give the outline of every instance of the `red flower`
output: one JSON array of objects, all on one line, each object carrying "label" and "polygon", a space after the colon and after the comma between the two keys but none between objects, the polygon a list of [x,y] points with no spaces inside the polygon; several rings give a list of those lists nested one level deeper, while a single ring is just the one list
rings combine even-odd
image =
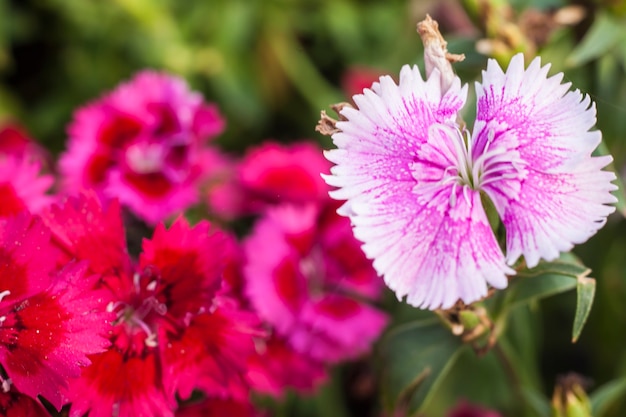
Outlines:
[{"label": "red flower", "polygon": [[110,315],[104,311],[102,292],[90,290],[97,277],[88,275],[84,264],[71,264],[53,274],[57,253],[49,242],[50,234],[39,218],[24,214],[0,223],[0,323],[0,362],[10,379],[3,382],[5,392],[11,383],[21,392],[33,398],[42,395],[58,409],[66,402],[64,391],[70,378],[80,376],[80,368],[90,363],[87,355],[103,351],[110,343],[102,336],[108,332]]},{"label": "red flower", "polygon": [[[220,231],[212,229],[206,220],[192,227],[181,217],[168,229],[159,224],[151,240],[145,240],[138,264],[134,266],[126,252],[118,205],[114,204],[103,212],[94,197],[83,197],[53,211],[48,219],[59,234],[56,238],[67,254],[90,260],[101,277],[99,285],[110,292],[108,309],[117,316],[110,338],[112,345],[109,351],[91,356],[92,365],[84,369],[81,378],[73,383],[71,391],[71,416],[81,416],[88,411],[91,417],[148,415],[152,417],[172,416],[177,406],[176,395],[187,398],[193,389],[218,392],[223,396],[242,396],[246,393],[243,381],[243,368],[253,349],[252,337],[256,334],[256,318],[229,305],[215,295],[222,283],[222,275],[229,256],[229,237]],[[83,247],[101,239],[108,244],[95,244],[96,248],[103,248],[102,253],[96,254]],[[61,226],[68,221],[71,226],[66,230]]]},{"label": "red flower", "polygon": [[287,389],[294,389],[303,393],[312,392],[328,378],[326,367],[323,363],[311,358],[306,354],[297,352],[282,339],[276,336],[266,341],[260,339],[257,343],[257,354],[251,357],[248,363],[248,372],[247,376],[252,388],[256,391],[277,397],[281,397]]},{"label": "red flower", "polygon": [[4,417],[49,417],[50,415],[40,403],[32,398],[19,392],[12,388],[10,391],[6,392],[0,391],[0,414]]},{"label": "red flower", "polygon": [[229,399],[209,398],[200,403],[191,405],[190,405],[180,409],[176,414],[176,417],[261,417],[262,414],[255,410],[249,402]]}]

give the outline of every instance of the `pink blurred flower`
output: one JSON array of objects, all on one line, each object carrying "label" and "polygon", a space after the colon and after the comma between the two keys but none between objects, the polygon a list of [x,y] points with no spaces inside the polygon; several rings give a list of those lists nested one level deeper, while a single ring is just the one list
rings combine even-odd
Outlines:
[{"label": "pink blurred flower", "polygon": [[[403,67],[398,86],[388,75],[353,99],[359,108],[344,108],[341,113],[346,120],[336,123],[341,132],[332,135],[337,149],[327,152],[328,159],[336,164],[326,182],[340,188],[330,194],[335,198],[346,201],[339,212],[351,219],[356,237],[364,243],[363,249],[391,289],[416,307],[432,309],[452,307],[459,299],[469,304],[485,296],[489,286],[500,289],[507,286],[507,276],[516,273],[511,268],[523,254],[528,267],[535,267],[540,259],[553,260],[576,244],[584,242],[605,224],[606,218],[615,208],[606,205],[617,201],[611,194],[615,174],[601,170],[612,160],[610,156],[592,157],[591,153],[601,141],[600,131],[589,131],[596,122],[595,105],[578,91],[568,92],[570,84],[561,84],[562,73],[547,79],[549,66],[541,67],[538,57],[525,69],[522,54],[514,56],[505,74],[494,60],[490,60],[481,85],[477,84],[477,117],[471,134],[457,124],[458,113],[464,104],[467,90],[456,76],[447,91],[443,91],[437,69],[424,82],[417,67]],[[502,251],[491,228],[481,198],[483,194],[491,200],[506,229],[506,256]]]},{"label": "pink blurred flower", "polygon": [[319,208],[313,205],[297,206],[284,205],[272,208],[257,222],[252,233],[244,242],[246,291],[253,305],[261,317],[274,327],[277,333],[288,340],[289,344],[298,352],[306,354],[320,361],[334,362],[355,357],[369,350],[373,342],[381,333],[387,321],[386,314],[359,300],[363,298],[376,299],[381,289],[381,283],[370,263],[365,258],[351,232],[349,221],[336,215],[334,207]]},{"label": "pink blurred flower", "polygon": [[0,218],[16,215],[22,211],[27,210],[33,213],[38,213],[48,206],[54,201],[53,197],[46,194],[54,181],[52,175],[41,174],[41,166],[39,162],[23,157],[10,156],[0,155]]},{"label": "pink blurred flower", "polygon": [[187,399],[194,388],[225,398],[243,398],[248,394],[244,376],[246,360],[254,351],[253,337],[257,335],[258,320],[255,315],[239,310],[235,304],[216,293],[221,286],[225,260],[230,256],[226,251],[230,246],[227,235],[211,228],[208,222],[204,221],[193,227],[180,217],[169,229],[158,225],[151,240],[144,240],[142,253],[136,266],[128,257],[118,204],[114,203],[103,211],[94,196],[82,196],[78,199],[71,199],[62,207],[55,207],[47,216],[60,248],[76,258],[88,260],[93,269],[101,276],[100,286],[109,290],[111,301],[107,308],[117,316],[110,338],[112,346],[108,351],[91,357],[92,363],[72,385],[70,398],[73,402],[70,415],[74,417],[89,412],[90,417],[110,416],[113,412],[122,417],[140,415],[173,416],[177,406],[176,396]]},{"label": "pink blurred flower", "polygon": [[348,97],[352,97],[357,94],[362,94],[364,89],[369,89],[373,83],[378,81],[379,77],[383,75],[382,71],[372,68],[364,66],[355,66],[348,68],[342,77],[341,84],[344,94]]},{"label": "pink blurred flower", "polygon": [[53,202],[53,197],[46,194],[54,181],[53,176],[42,173],[42,168],[47,162],[45,151],[30,138],[22,127],[15,123],[6,123],[0,127],[0,218],[12,216],[24,210],[28,210],[32,213],[38,213]]},{"label": "pink blurred flower", "polygon": [[213,158],[212,151],[206,147],[207,139],[215,136],[223,130],[224,123],[216,107],[204,103],[200,94],[190,91],[184,80],[162,73],[144,71],[139,73],[130,81],[117,87],[113,92],[77,111],[68,130],[69,136],[68,150],[60,157],[59,170],[63,178],[62,186],[66,192],[77,193],[82,189],[94,188],[103,199],[119,198],[122,205],[129,207],[138,217],[152,224],[169,217],[197,202],[199,198],[199,183],[207,173]]},{"label": "pink blurred flower", "polygon": [[38,161],[45,166],[49,158],[47,151],[34,140],[30,136],[20,124],[15,122],[5,122],[0,128],[0,154],[21,158],[27,158]]},{"label": "pink blurred flower", "polygon": [[307,355],[296,351],[281,338],[275,335],[267,340],[258,340],[257,345],[257,354],[250,357],[248,364],[248,370],[247,377],[252,389],[258,392],[276,397],[282,397],[286,390],[293,389],[301,393],[310,393],[327,380],[328,377],[326,367],[322,362],[311,358]]},{"label": "pink blurred flower", "polygon": [[218,182],[207,194],[207,204],[222,218],[229,220],[242,215],[260,212],[271,206],[283,203],[303,204],[308,203],[318,204],[327,201],[329,188],[320,176],[320,173],[329,173],[331,164],[323,157],[322,150],[315,144],[308,142],[301,142],[289,145],[280,144],[269,141],[248,151],[242,160],[237,164],[231,162],[230,168],[223,171],[222,181]]},{"label": "pink blurred flower", "polygon": [[325,159],[321,150],[313,143],[301,142],[290,145],[282,145],[272,142],[268,142],[259,147],[249,150],[239,166],[239,178],[248,198],[259,204],[298,203],[327,200],[328,188],[320,176],[321,173],[326,173],[330,171],[330,164]]},{"label": "pink blurred flower", "polygon": [[[40,394],[58,409],[66,402],[68,379],[78,377],[82,367],[89,365],[88,355],[103,351],[109,346],[108,340],[102,336],[109,331],[111,315],[104,311],[104,298],[101,291],[93,291],[92,287],[98,277],[86,273],[86,265],[72,263],[55,273],[57,251],[50,243],[50,232],[39,218],[23,213],[0,223],[0,323],[0,362],[9,379],[2,380],[3,391],[11,396],[10,387],[35,399]],[[23,401],[24,408],[35,407],[27,401]]]},{"label": "pink blurred flower", "polygon": [[449,411],[446,417],[502,417],[498,412],[484,408],[480,406],[474,405],[466,401],[460,401],[455,408]]}]

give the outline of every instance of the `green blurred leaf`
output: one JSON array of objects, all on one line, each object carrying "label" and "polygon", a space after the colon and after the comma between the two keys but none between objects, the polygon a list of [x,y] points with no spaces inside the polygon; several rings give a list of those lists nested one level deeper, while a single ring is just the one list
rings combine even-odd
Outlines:
[{"label": "green blurred leaf", "polygon": [[457,358],[462,349],[463,345],[459,338],[453,335],[439,320],[433,319],[415,321],[399,327],[388,334],[383,341],[381,348],[383,363],[383,395],[387,409],[414,410],[425,407],[441,381]]},{"label": "green blurred leaf", "polygon": [[608,382],[597,389],[590,395],[592,414],[595,417],[602,417],[609,409],[613,405],[624,398],[626,394],[626,378],[622,378]]},{"label": "green blurred leaf", "polygon": [[524,399],[529,406],[536,415],[540,417],[550,417],[551,413],[551,408],[549,399],[539,392],[530,387],[522,387],[521,392]]},{"label": "green blurred leaf", "polygon": [[580,277],[577,283],[577,303],[573,329],[572,336],[572,342],[575,343],[578,339],[586,322],[592,307],[595,294],[596,282],[593,278]]},{"label": "green blurred leaf", "polygon": [[595,21],[580,44],[575,48],[566,60],[567,65],[573,67],[582,65],[603,55],[610,51],[613,47],[623,42],[626,38],[626,33],[623,28],[624,26],[623,22],[607,13],[598,13]]}]

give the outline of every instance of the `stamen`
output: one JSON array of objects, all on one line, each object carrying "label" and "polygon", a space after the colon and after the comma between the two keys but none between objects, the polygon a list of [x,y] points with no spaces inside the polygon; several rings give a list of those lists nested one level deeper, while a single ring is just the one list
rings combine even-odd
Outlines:
[{"label": "stamen", "polygon": [[456,188],[458,184],[458,183],[455,182],[452,187],[450,195],[449,202],[450,207],[455,207],[456,203]]},{"label": "stamen", "polygon": [[1,292],[0,293],[0,300],[1,302],[3,298],[9,295],[10,295],[11,292],[9,290],[5,290]]},{"label": "stamen", "polygon": [[138,294],[141,290],[140,281],[140,274],[136,272],[133,276],[133,283],[134,287]]},{"label": "stamen", "polygon": [[3,392],[6,393],[10,391],[11,386],[12,382],[10,378],[3,379],[5,378],[0,377],[1,380],[2,378],[2,382],[1,384]]},{"label": "stamen", "polygon": [[149,291],[154,292],[158,284],[156,280],[152,280],[149,284],[146,285],[146,289]]},{"label": "stamen", "polygon": [[158,344],[156,338],[156,333],[152,333],[148,335],[144,341],[145,345],[149,347],[157,347]]},{"label": "stamen", "polygon": [[132,318],[132,323],[136,325],[142,329],[147,335],[145,339],[144,338],[144,343],[149,347],[156,347],[158,343],[157,342],[157,336],[155,332],[142,320],[135,317]]}]

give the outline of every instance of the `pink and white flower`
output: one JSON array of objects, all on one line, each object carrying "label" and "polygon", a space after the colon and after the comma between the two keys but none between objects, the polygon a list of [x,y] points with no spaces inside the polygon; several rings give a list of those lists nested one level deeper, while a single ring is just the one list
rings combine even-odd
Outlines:
[{"label": "pink and white flower", "polygon": [[[336,164],[325,178],[328,184],[338,187],[330,196],[346,201],[338,212],[352,220],[356,237],[363,242],[363,249],[390,288],[414,306],[431,309],[452,307],[459,299],[468,304],[486,295],[488,287],[503,288],[507,286],[507,276],[516,272],[511,268],[522,255],[530,268],[536,266],[540,259],[553,260],[576,244],[584,242],[604,225],[606,218],[615,208],[607,205],[617,201],[611,194],[615,174],[601,170],[611,162],[611,156],[591,157],[601,140],[601,132],[591,130],[596,120],[595,107],[588,96],[569,90],[570,83],[562,84],[562,73],[548,78],[549,64],[542,67],[537,57],[526,70],[520,53],[513,58],[505,73],[493,59],[489,61],[482,83],[476,83],[477,113],[472,134],[458,124],[457,117],[465,101],[467,90],[456,76],[447,91],[442,91],[439,71],[435,69],[425,82],[417,67],[403,67],[398,85],[388,75],[353,99],[359,108],[344,108],[340,114],[348,120],[339,122],[333,140],[338,149],[327,152],[327,158]],[[506,252],[502,251],[491,227],[482,201],[483,197],[491,199],[506,231]]]},{"label": "pink and white flower", "polygon": [[67,151],[60,157],[59,170],[63,178],[62,186],[66,192],[76,194],[82,189],[94,188],[103,199],[119,198],[122,205],[129,207],[137,216],[152,224],[171,216],[199,201],[199,183],[208,172],[214,156],[206,146],[207,140],[223,131],[224,123],[216,107],[204,103],[200,94],[190,91],[184,80],[162,73],[144,71],[106,96],[78,110],[68,131],[70,137]]}]

